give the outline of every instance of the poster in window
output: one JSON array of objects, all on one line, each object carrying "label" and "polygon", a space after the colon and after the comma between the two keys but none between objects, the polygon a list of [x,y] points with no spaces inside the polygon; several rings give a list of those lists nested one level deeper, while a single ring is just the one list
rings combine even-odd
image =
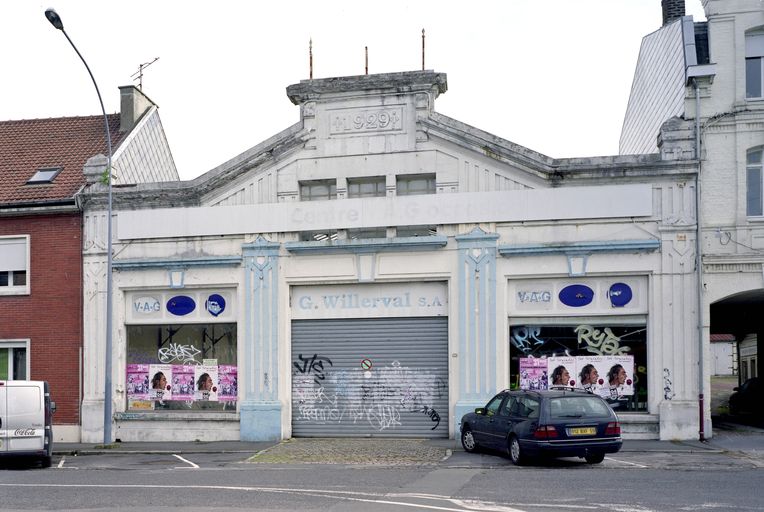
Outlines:
[{"label": "poster in window", "polygon": [[521,358],[519,362],[520,372],[520,389],[527,390],[539,390],[548,388],[548,377],[547,362],[546,358]]},{"label": "poster in window", "polygon": [[576,357],[563,356],[565,357],[551,357],[547,358],[547,367],[549,386],[562,386],[571,387],[575,386],[575,377],[577,365],[576,365]]},{"label": "poster in window", "polygon": [[127,394],[128,400],[148,400],[149,380],[149,365],[145,364],[127,364]]},{"label": "poster in window", "polygon": [[191,365],[173,365],[173,391],[172,395],[174,400],[193,400],[195,395],[195,366]]},{"label": "poster in window", "polygon": [[218,393],[218,399],[221,401],[237,401],[237,389],[238,385],[237,380],[237,367],[234,365],[219,365],[218,368],[219,388]]},{"label": "poster in window", "polygon": [[172,400],[172,365],[166,364],[150,364],[148,367],[148,373],[150,377],[150,387],[148,391],[148,399],[152,400],[161,401]]},{"label": "poster in window", "polygon": [[617,407],[626,402],[634,393],[634,388],[633,384],[634,380],[634,360],[633,356],[609,356],[605,358],[604,364],[607,369],[605,374],[600,374],[602,385],[599,390],[599,394],[610,403],[613,408]]},{"label": "poster in window", "polygon": [[196,388],[195,393],[195,400],[200,401],[218,401],[218,365],[200,365],[194,367]]}]

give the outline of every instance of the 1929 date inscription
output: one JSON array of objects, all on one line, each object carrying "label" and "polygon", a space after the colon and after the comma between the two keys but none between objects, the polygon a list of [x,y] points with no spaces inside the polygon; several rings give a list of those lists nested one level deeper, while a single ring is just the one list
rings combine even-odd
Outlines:
[{"label": "1929 date inscription", "polygon": [[338,134],[356,132],[391,131],[401,130],[402,124],[402,108],[386,108],[388,109],[358,110],[334,114],[331,125],[331,133]]}]

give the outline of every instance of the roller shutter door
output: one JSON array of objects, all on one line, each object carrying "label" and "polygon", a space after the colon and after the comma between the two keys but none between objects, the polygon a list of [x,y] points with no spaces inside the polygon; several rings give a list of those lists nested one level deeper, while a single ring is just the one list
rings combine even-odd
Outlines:
[{"label": "roller shutter door", "polygon": [[292,321],[292,428],[294,437],[389,437],[448,438],[448,320],[444,317],[423,318],[422,317],[395,318],[296,320]]}]

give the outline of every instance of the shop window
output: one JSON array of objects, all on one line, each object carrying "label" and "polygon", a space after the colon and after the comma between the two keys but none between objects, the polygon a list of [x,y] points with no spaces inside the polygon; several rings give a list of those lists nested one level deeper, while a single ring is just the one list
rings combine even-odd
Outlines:
[{"label": "shop window", "polygon": [[546,389],[557,386],[581,388],[604,397],[616,411],[647,411],[647,374],[646,325],[570,323],[565,325],[514,325],[510,327],[510,370],[512,377],[512,387],[516,389]]},{"label": "shop window", "polygon": [[396,177],[396,194],[400,196],[413,195],[432,194],[436,194],[436,185],[435,174],[424,174],[420,175],[401,175]]},{"label": "shop window", "polygon": [[348,178],[347,185],[348,198],[379,197],[386,197],[386,178],[383,176],[376,176],[378,177],[358,178]]},{"label": "shop window", "polygon": [[28,272],[29,266],[29,236],[17,236],[15,237],[0,237],[0,295],[28,294],[30,289]]},{"label": "shop window", "polygon": [[762,86],[764,82],[764,31],[757,31],[746,34],[746,99],[760,99],[764,96],[764,92]]},{"label": "shop window", "polygon": [[337,198],[336,186],[336,182],[335,178],[330,180],[301,181],[299,184],[300,190],[300,201],[306,201],[333,200]]},{"label": "shop window", "polygon": [[178,411],[197,410],[214,410],[235,411],[238,391],[237,344],[236,324],[221,323],[216,324],[158,325],[127,325],[127,370],[126,381],[128,410],[174,410]]},{"label": "shop window", "polygon": [[762,157],[763,149],[760,147],[747,151],[746,181],[746,188],[747,186],[746,196],[747,216],[762,216],[763,212],[762,201],[764,186],[763,180],[762,165],[763,158]]},{"label": "shop window", "polygon": [[28,350],[28,342],[15,340],[11,341],[0,340],[0,380],[27,380],[29,375]]}]

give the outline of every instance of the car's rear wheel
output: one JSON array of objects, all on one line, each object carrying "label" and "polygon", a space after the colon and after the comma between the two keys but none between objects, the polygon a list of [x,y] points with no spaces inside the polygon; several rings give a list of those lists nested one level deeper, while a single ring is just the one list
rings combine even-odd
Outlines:
[{"label": "car's rear wheel", "polygon": [[478,450],[478,446],[476,441],[475,441],[473,433],[469,427],[465,427],[462,431],[461,436],[461,443],[466,452],[472,453]]},{"label": "car's rear wheel", "polygon": [[525,464],[526,458],[522,449],[518,437],[512,435],[509,440],[508,452],[512,463],[519,466]]},{"label": "car's rear wheel", "polygon": [[586,462],[590,464],[596,464],[601,463],[604,459],[606,454],[602,453],[593,453],[591,454],[587,454],[585,457]]},{"label": "car's rear wheel", "polygon": [[41,457],[40,462],[42,468],[50,468],[51,466],[52,460],[50,456],[45,456]]}]

